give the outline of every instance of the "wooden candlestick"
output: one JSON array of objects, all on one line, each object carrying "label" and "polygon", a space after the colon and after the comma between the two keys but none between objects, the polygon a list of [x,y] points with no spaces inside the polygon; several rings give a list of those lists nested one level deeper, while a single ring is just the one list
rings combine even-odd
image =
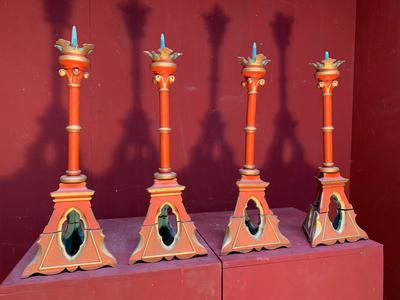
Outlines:
[{"label": "wooden candlestick", "polygon": [[81,80],[90,76],[86,71],[89,64],[87,56],[95,47],[90,44],[84,44],[80,48],[77,43],[76,32],[74,27],[71,42],[61,39],[56,42],[56,46],[61,52],[59,62],[62,67],[59,71],[59,75],[67,77],[69,94],[69,123],[66,128],[68,133],[68,169],[65,175],[61,176],[59,189],[51,194],[55,203],[53,212],[47,225],[37,242],[39,249],[37,254],[33,260],[25,269],[21,277],[25,278],[36,273],[49,275],[59,273],[65,269],[71,272],[80,268],[84,270],[93,270],[107,265],[116,266],[116,260],[108,251],[104,243],[104,235],[92,211],[90,202],[95,192],[86,187],[86,176],[82,174],[79,168],[79,133],[81,128],[79,124],[79,105],[80,97],[79,93]]},{"label": "wooden candlestick", "polygon": [[[246,59],[239,56],[239,60],[242,66],[242,74],[245,79],[242,84],[247,90],[247,111],[245,133],[245,163],[240,170],[241,178],[237,183],[239,190],[239,195],[234,212],[230,219],[222,247],[221,254],[224,255],[234,252],[240,252],[245,253],[255,249],[259,251],[263,248],[268,249],[273,249],[290,246],[288,239],[280,233],[278,226],[279,220],[273,213],[269,207],[265,198],[265,190],[269,183],[260,180],[259,171],[255,166],[254,149],[255,145],[256,119],[256,104],[258,87],[265,84],[264,77],[266,73],[265,65],[269,62],[263,54],[256,54],[255,44],[253,44],[253,49],[252,58]],[[258,210],[260,221],[259,226],[252,225],[246,209],[250,201],[254,202]]]},{"label": "wooden candlestick", "polygon": [[[337,60],[330,58],[327,51],[323,61],[311,64],[316,70],[315,76],[318,81],[318,87],[322,89],[323,103],[323,164],[319,168],[320,174],[317,178],[319,186],[315,203],[311,204],[305,221],[303,227],[313,247],[319,244],[331,245],[337,242],[344,243],[346,240],[351,242],[368,238],[367,234],[356,223],[354,210],[347,197],[344,190],[348,179],[342,177],[339,171],[339,168],[334,165],[333,158],[333,144],[332,140],[333,136],[332,103],[333,89],[338,86],[338,78],[340,74],[338,68],[344,61]],[[336,205],[336,216],[332,222],[329,218],[329,206],[332,200]]]},{"label": "wooden candlestick", "polygon": [[[150,68],[154,75],[153,81],[157,86],[159,90],[160,114],[160,164],[159,171],[154,174],[154,185],[147,189],[151,196],[150,205],[140,232],[140,241],[130,258],[128,262],[132,264],[138,261],[155,262],[165,259],[170,260],[176,257],[180,259],[185,259],[190,258],[196,255],[203,255],[207,254],[206,249],[199,242],[196,236],[196,229],[185,209],[181,194],[185,187],[178,184],[176,177],[176,173],[172,172],[170,161],[170,131],[171,133],[169,114],[169,90],[172,84],[175,80],[174,73],[176,69],[175,59],[181,55],[181,53],[175,52],[165,46],[164,36],[162,34],[161,39],[160,48],[158,52],[152,51],[145,51],[144,53],[151,58],[152,62]],[[168,212],[169,208],[176,217],[176,232],[169,220]]]}]

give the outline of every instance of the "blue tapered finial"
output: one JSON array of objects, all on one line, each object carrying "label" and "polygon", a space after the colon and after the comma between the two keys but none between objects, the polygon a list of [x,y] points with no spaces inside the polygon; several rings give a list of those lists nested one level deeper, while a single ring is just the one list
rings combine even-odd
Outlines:
[{"label": "blue tapered finial", "polygon": [[325,51],[324,55],[324,59],[327,60],[329,59],[329,52],[327,51]]},{"label": "blue tapered finial", "polygon": [[71,38],[71,46],[75,48],[76,48],[78,44],[77,33],[76,26],[74,26],[72,27]]},{"label": "blue tapered finial", "polygon": [[254,63],[257,53],[257,47],[255,42],[253,42],[252,49],[252,60]]},{"label": "blue tapered finial", "polygon": [[165,38],[163,33],[162,32],[160,39],[160,47],[161,49],[165,48]]}]

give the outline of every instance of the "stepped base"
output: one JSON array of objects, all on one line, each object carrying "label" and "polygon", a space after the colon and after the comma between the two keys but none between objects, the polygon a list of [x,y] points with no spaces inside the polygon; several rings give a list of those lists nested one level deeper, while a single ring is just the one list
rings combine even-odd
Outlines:
[{"label": "stepped base", "polygon": [[[342,243],[346,241],[350,242],[354,242],[361,239],[368,239],[368,234],[357,225],[356,219],[356,215],[344,191],[345,185],[349,179],[343,178],[338,172],[331,174],[323,173],[317,178],[319,185],[316,201],[310,207],[306,218],[303,224],[303,228],[312,246],[315,247],[320,244],[331,245],[337,242]],[[332,200],[336,202],[337,208],[337,213],[333,222],[329,218],[329,205]]]},{"label": "stepped base", "polygon": [[[176,179],[164,180],[160,180],[156,179],[154,185],[148,189],[151,196],[150,205],[145,219],[140,231],[140,241],[130,258],[128,263],[133,264],[139,261],[150,262],[157,262],[163,259],[171,260],[175,257],[179,259],[186,259],[191,258],[197,255],[206,255],[207,251],[204,246],[200,244],[196,236],[196,229],[185,209],[182,202],[182,198],[181,194],[185,187],[178,184]],[[167,211],[169,207],[176,218],[176,232],[170,225]],[[165,242],[165,238],[161,233],[168,233],[169,243]]]},{"label": "stepped base", "polygon": [[[242,175],[242,179],[237,182],[239,189],[239,195],[234,212],[230,219],[221,251],[221,255],[226,255],[232,252],[237,252],[246,253],[255,250],[259,251],[262,249],[274,249],[282,247],[290,247],[290,242],[280,231],[278,226],[279,222],[278,218],[273,213],[270,209],[265,199],[265,190],[269,183],[262,181],[258,175],[254,176]],[[260,218],[260,222],[258,228],[254,228],[252,224],[249,225],[249,219],[246,212],[246,209],[250,201],[254,201],[258,210]]]},{"label": "stepped base", "polygon": [[[25,278],[37,273],[47,275],[57,274],[65,270],[72,272],[79,268],[83,270],[92,270],[100,268],[104,266],[116,266],[116,259],[109,253],[104,243],[104,235],[94,215],[90,204],[94,191],[87,189],[85,183],[73,184],[65,184],[61,183],[59,189],[51,194],[55,203],[53,212],[49,222],[37,242],[39,248],[36,255],[30,264],[26,267],[21,276]],[[75,227],[80,227],[80,236],[82,239],[81,243],[73,253],[69,253],[65,240],[65,233],[68,233],[70,225],[73,231]],[[72,211],[74,220],[70,221]],[[63,226],[65,222],[67,225]]]},{"label": "stepped base", "polygon": [[312,246],[315,247],[320,244],[329,245],[335,244],[336,242],[343,243],[346,241],[353,242],[363,239],[368,239],[368,236],[365,231],[360,228],[355,221],[356,215],[353,210],[342,210],[338,213],[342,214],[342,218],[345,220],[345,224],[341,230],[336,230],[333,226],[329,218],[328,213],[319,213],[317,208],[315,206],[311,205],[307,218],[303,225],[303,228]]}]

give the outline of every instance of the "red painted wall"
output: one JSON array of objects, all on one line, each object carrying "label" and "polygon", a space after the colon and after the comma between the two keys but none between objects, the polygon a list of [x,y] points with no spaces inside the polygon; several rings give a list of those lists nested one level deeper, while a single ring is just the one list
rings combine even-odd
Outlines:
[{"label": "red painted wall", "polygon": [[80,42],[92,42],[97,46],[92,56],[91,78],[82,85],[82,166],[90,187],[97,191],[92,205],[97,218],[137,216],[146,214],[148,199],[145,188],[152,184],[152,174],[157,168],[157,146],[158,108],[157,93],[148,70],[149,60],[142,53],[142,49],[157,49],[160,32],[165,32],[167,45],[185,54],[177,60],[178,69],[171,96],[173,165],[180,183],[188,186],[183,199],[189,212],[233,209],[237,193],[235,183],[244,153],[245,92],[241,85],[240,66],[235,58],[239,55],[250,55],[251,43],[257,40],[259,49],[273,61],[268,66],[267,85],[259,92],[256,159],[264,178],[271,182],[268,192],[268,200],[272,207],[294,206],[305,210],[314,198],[316,167],[321,163],[321,99],[309,62],[320,60],[324,50],[329,49],[332,56],[346,60],[339,85],[335,92],[335,161],[345,175],[349,176],[353,82],[353,66],[356,0],[340,0],[332,7],[331,1],[272,0],[246,1],[135,1],[83,0],[79,1],[29,0],[2,0],[0,4],[0,64],[1,68],[0,157],[0,278],[4,276],[40,234],[52,211],[52,203],[48,193],[57,188],[58,178],[66,168],[66,81],[57,76],[57,50],[52,47],[58,37],[69,38],[71,24],[77,25]]},{"label": "red painted wall", "polygon": [[352,152],[351,177],[352,178],[351,199],[358,215],[357,220],[367,231],[371,238],[384,244],[385,266],[385,299],[400,299],[400,278],[399,239],[400,218],[397,214],[400,210],[399,192],[400,186],[400,161],[398,157],[400,146],[400,141],[398,130],[400,119],[400,91],[398,87],[398,82],[400,78],[400,2],[396,0],[386,1],[357,1],[356,47]]}]

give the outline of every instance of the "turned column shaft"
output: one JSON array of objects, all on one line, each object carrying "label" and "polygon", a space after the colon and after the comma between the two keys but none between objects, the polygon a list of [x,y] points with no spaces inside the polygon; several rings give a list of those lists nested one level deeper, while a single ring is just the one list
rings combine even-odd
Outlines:
[{"label": "turned column shaft", "polygon": [[326,94],[326,92],[323,96],[323,150],[324,166],[333,166],[333,133],[332,110],[332,94]]},{"label": "turned column shaft", "polygon": [[169,92],[166,88],[161,88],[159,93],[160,113],[160,130],[159,128],[160,134],[160,166],[159,171],[162,173],[166,173],[170,172],[171,168],[170,157],[170,128],[169,105]]},{"label": "turned column shaft", "polygon": [[255,132],[256,126],[255,128],[256,116],[256,100],[257,92],[249,92],[247,98],[247,114],[246,118],[245,139],[245,167],[250,168],[255,168]]},{"label": "turned column shaft", "polygon": [[80,140],[79,131],[80,127],[79,123],[80,109],[80,88],[77,86],[69,86],[69,124],[67,128],[68,134],[68,173],[71,175],[77,175],[79,172],[79,154]]}]

